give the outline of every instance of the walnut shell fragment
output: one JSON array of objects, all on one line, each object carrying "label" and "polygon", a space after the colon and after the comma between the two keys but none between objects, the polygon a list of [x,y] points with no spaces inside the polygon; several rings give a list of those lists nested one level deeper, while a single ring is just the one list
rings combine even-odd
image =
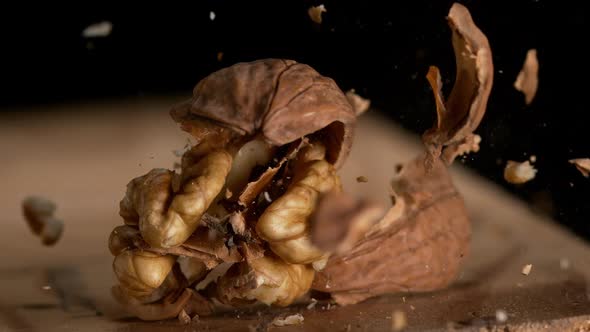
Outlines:
[{"label": "walnut shell fragment", "polygon": [[22,201],[22,206],[23,214],[32,232],[41,238],[42,243],[47,246],[52,246],[59,240],[63,232],[63,222],[53,216],[56,209],[56,204],[46,198],[35,196],[31,196]]},{"label": "walnut shell fragment", "polygon": [[311,20],[317,24],[321,24],[322,22],[322,13],[327,12],[326,7],[322,4],[317,6],[313,6],[308,9],[308,14]]},{"label": "walnut shell fragment", "polygon": [[[405,165],[392,183],[395,194],[395,205],[403,201],[401,214],[394,204],[391,210],[396,213],[388,213],[369,230],[349,251],[332,255],[323,270],[317,273],[312,289],[330,293],[339,305],[356,303],[373,296],[395,292],[417,292],[430,291],[444,287],[454,280],[463,259],[469,250],[470,226],[463,200],[454,187],[446,167],[440,160],[436,159],[430,169],[425,164],[425,157],[422,156]],[[363,278],[358,278],[358,271],[363,271]]]},{"label": "walnut shell fragment", "polygon": [[201,131],[195,133],[192,127],[200,127],[204,118],[218,126],[230,129],[238,136],[252,137],[258,134],[273,146],[281,146],[295,141],[307,135],[324,129],[327,152],[327,160],[339,168],[349,153],[352,140],[356,116],[352,107],[342,92],[332,79],[322,76],[309,66],[291,60],[273,59],[265,59],[252,62],[236,64],[213,73],[199,82],[193,91],[193,98],[174,107],[171,111],[171,115],[175,121],[181,124],[182,129],[200,139]]},{"label": "walnut shell fragment", "polygon": [[528,106],[535,97],[538,86],[538,76],[539,64],[537,58],[537,51],[534,49],[532,49],[527,52],[524,64],[515,81],[514,84],[515,89],[523,93],[525,98],[525,102]]},{"label": "walnut shell fragment", "polygon": [[572,159],[568,161],[575,166],[582,174],[584,177],[588,178],[590,175],[590,158],[575,158],[577,159]]},{"label": "walnut shell fragment", "polygon": [[368,233],[369,229],[384,215],[384,209],[376,203],[360,199],[356,199],[347,194],[339,192],[329,192],[320,197],[318,204],[311,217],[311,226],[312,224],[311,237],[312,243],[322,250],[339,253],[345,253],[349,250]]},{"label": "walnut shell fragment", "polygon": [[[459,149],[455,146],[469,144],[468,140],[472,140],[473,131],[477,128],[485,113],[488,99],[491,91],[494,73],[491,50],[487,38],[475,24],[467,8],[460,4],[454,3],[451,8],[447,19],[453,34],[452,39],[456,62],[456,73],[455,82],[447,101],[445,102],[441,91],[442,85],[438,68],[430,67],[427,77],[434,94],[437,112],[437,122],[434,127],[424,133],[423,140],[433,157],[438,157],[443,149],[449,148],[453,149],[466,150],[465,146]],[[449,164],[455,157],[444,160]],[[452,157],[455,153],[449,153],[447,157]]]}]

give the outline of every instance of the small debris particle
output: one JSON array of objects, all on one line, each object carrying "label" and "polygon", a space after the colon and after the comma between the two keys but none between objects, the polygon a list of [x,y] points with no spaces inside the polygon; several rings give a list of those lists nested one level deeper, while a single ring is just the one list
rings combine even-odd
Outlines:
[{"label": "small debris particle", "polygon": [[107,21],[103,21],[98,23],[92,24],[85,28],[82,32],[82,36],[85,38],[95,38],[106,37],[110,35],[113,27],[111,22]]},{"label": "small debris particle", "polygon": [[38,196],[31,196],[24,199],[22,203],[22,210],[29,227],[34,234],[40,237],[43,244],[47,246],[53,245],[60,239],[63,232],[63,221],[54,217],[54,213],[57,207],[55,203],[46,198]]},{"label": "small debris particle", "polygon": [[559,264],[560,262],[560,268],[563,270],[565,270],[569,269],[570,265],[570,261],[566,258],[561,258]]},{"label": "small debris particle", "polygon": [[268,192],[266,191],[264,192],[263,193],[264,198],[268,203],[272,203],[272,200]]},{"label": "small debris particle", "polygon": [[502,323],[506,322],[508,320],[508,316],[505,310],[499,309],[500,310],[496,310],[495,316],[497,322]]},{"label": "small debris particle", "polygon": [[313,6],[308,9],[308,14],[311,20],[317,24],[321,24],[322,22],[322,13],[327,12],[327,10],[323,4],[317,6]]},{"label": "small debris particle", "polygon": [[522,271],[521,271],[523,275],[528,276],[531,272],[532,268],[532,264],[527,264],[523,266]]},{"label": "small debris particle", "polygon": [[47,285],[43,286],[42,285],[42,290],[43,290],[47,291],[52,289],[51,286]]},{"label": "small debris particle", "polygon": [[531,163],[535,163],[537,159],[536,155],[531,155],[529,159]]},{"label": "small debris particle", "polygon": [[331,308],[331,303],[328,303],[327,308],[326,306],[326,310],[330,310]]},{"label": "small debris particle", "polygon": [[191,323],[191,319],[189,315],[188,315],[184,309],[182,309],[179,314],[178,317],[179,322],[184,325],[187,325]]},{"label": "small debris particle", "polygon": [[404,296],[403,295],[402,300],[405,304],[406,301],[406,297]]},{"label": "small debris particle", "polygon": [[538,84],[538,74],[539,66],[537,58],[537,53],[535,49],[532,49],[527,52],[524,64],[515,81],[514,84],[515,89],[523,93],[525,97],[525,102],[528,106],[530,104],[535,96],[537,90]]},{"label": "small debris particle", "polygon": [[282,318],[278,317],[273,320],[271,324],[278,327],[293,325],[299,325],[303,323],[304,319],[304,318],[300,313],[292,315]]},{"label": "small debris particle", "polygon": [[224,53],[220,51],[220,52],[217,53],[217,61],[220,62],[224,59],[223,58]]},{"label": "small debris particle", "polygon": [[537,171],[530,163],[528,160],[523,162],[519,162],[508,160],[504,170],[504,179],[508,182],[514,184],[520,184],[525,183],[535,178]]},{"label": "small debris particle", "polygon": [[195,316],[193,316],[192,321],[193,323],[198,322],[199,322],[199,320],[200,318],[198,314],[195,314]]},{"label": "small debris particle", "polygon": [[211,11],[210,10],[209,17],[211,21],[214,21],[216,17],[216,16],[215,12]]},{"label": "small debris particle", "polygon": [[392,331],[400,331],[404,329],[407,325],[407,320],[405,312],[398,310],[396,310],[392,312],[392,316],[391,320],[392,324],[391,327]]},{"label": "small debris particle", "polygon": [[366,183],[368,182],[368,178],[365,176],[360,176],[356,178],[356,181],[359,183]]},{"label": "small debris particle", "polygon": [[415,310],[415,306],[411,305],[410,304],[410,309],[413,310]]},{"label": "small debris particle", "polygon": [[316,299],[312,298],[311,297],[311,302],[308,304],[306,308],[309,310],[315,309],[314,308],[318,302]]},{"label": "small debris particle", "polygon": [[573,159],[569,160],[570,163],[575,165],[576,168],[581,172],[584,177],[588,178],[590,175],[590,158],[576,158],[578,159]]},{"label": "small debris particle", "polygon": [[231,190],[228,188],[226,188],[225,194],[225,198],[228,199],[230,199],[231,198],[233,194]]},{"label": "small debris particle", "polygon": [[346,327],[345,332],[351,332],[351,324],[348,324]]}]

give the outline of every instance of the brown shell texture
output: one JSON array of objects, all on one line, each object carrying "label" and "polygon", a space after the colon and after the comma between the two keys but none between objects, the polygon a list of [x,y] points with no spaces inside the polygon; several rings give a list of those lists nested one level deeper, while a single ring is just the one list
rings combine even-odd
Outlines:
[{"label": "brown shell texture", "polygon": [[479,125],[485,113],[488,99],[491,92],[493,81],[493,66],[491,49],[487,38],[475,24],[468,10],[462,5],[455,3],[451,8],[447,19],[452,32],[452,40],[456,61],[456,73],[455,82],[449,97],[445,104],[441,91],[442,87],[440,75],[437,67],[431,67],[427,77],[434,93],[437,111],[437,124],[423,135],[424,142],[434,156],[439,157],[442,148],[457,145],[465,144],[474,131]]},{"label": "brown shell texture", "polygon": [[174,107],[171,112],[173,119],[183,125],[183,129],[190,132],[191,123],[206,119],[220,126],[231,129],[239,135],[250,136],[261,134],[271,144],[279,146],[292,142],[304,136],[326,128],[325,143],[328,147],[328,160],[339,168],[348,154],[352,141],[355,118],[355,112],[345,96],[332,79],[323,76],[309,66],[291,60],[275,59],[264,59],[258,61],[239,63],[210,74],[196,85],[191,99]]},{"label": "brown shell texture", "polygon": [[373,296],[396,292],[421,292],[443,288],[455,279],[463,258],[469,250],[470,225],[462,198],[454,187],[445,165],[439,160],[428,170],[422,156],[405,165],[393,184],[396,191],[397,201],[405,201],[406,207],[402,216],[385,228],[370,232],[348,252],[331,256],[324,270],[317,273],[312,288],[321,291],[330,293],[339,304],[352,304]]},{"label": "brown shell texture", "polygon": [[[451,8],[448,19],[453,33],[453,44],[457,61],[457,77],[448,102],[444,103],[441,91],[441,79],[437,68],[432,66],[427,77],[434,91],[438,118],[436,125],[424,134],[423,138],[427,152],[402,166],[392,183],[392,206],[381,220],[374,222],[368,219],[362,223],[372,225],[366,233],[354,244],[350,250],[333,254],[322,271],[317,272],[312,288],[316,290],[329,293],[341,305],[357,303],[370,297],[397,292],[424,292],[444,288],[454,281],[469,250],[471,228],[464,202],[452,183],[447,167],[458,154],[479,150],[479,138],[473,133],[482,119],[492,86],[493,70],[490,48],[486,37],[475,25],[468,11],[464,6],[455,3]],[[350,208],[347,220],[359,219],[363,210]],[[349,228],[339,238],[349,238],[357,232],[342,221],[341,226]],[[331,243],[325,234],[313,234],[312,238],[319,242]],[[330,215],[329,211],[320,211],[329,208],[330,204],[317,206],[316,215]],[[311,228],[318,233],[321,227]]]}]

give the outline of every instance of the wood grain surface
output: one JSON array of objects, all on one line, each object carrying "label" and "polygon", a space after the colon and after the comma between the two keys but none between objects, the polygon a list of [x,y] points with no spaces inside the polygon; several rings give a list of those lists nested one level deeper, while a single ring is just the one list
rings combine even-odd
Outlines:
[{"label": "wood grain surface", "polygon": [[[590,328],[590,247],[543,216],[533,213],[526,205],[457,164],[452,170],[456,185],[465,197],[473,222],[472,252],[458,281],[449,289],[427,294],[398,294],[374,299],[352,306],[327,308],[328,301],[320,301],[313,310],[306,310],[306,302],[284,309],[260,307],[200,319],[190,325],[181,325],[175,320],[151,323],[138,321],[126,315],[110,297],[110,288],[114,282],[107,242],[111,229],[123,222],[118,215],[118,204],[130,179],[157,167],[171,168],[176,158],[171,151],[183,147],[188,138],[168,116],[168,108],[184,96],[168,97],[53,106],[35,109],[20,109],[0,114],[0,226],[0,331],[246,331],[281,315],[300,313],[305,317],[304,325],[276,328],[281,331],[389,331],[392,327],[392,312],[398,309],[406,313],[408,324],[406,330],[422,331],[455,329],[462,330],[534,330],[558,331]],[[396,163],[411,159],[422,149],[419,139],[370,111],[359,121],[356,140],[350,159],[341,172],[345,189],[356,195],[387,201],[388,184]],[[21,199],[31,194],[48,196],[58,204],[57,216],[65,221],[63,238],[53,247],[44,247],[29,230],[21,214]],[[495,321],[496,310],[504,310],[508,315],[507,325]],[[527,277],[520,272],[524,264],[533,264],[532,271]],[[357,183],[357,176],[367,176],[368,183]]]}]

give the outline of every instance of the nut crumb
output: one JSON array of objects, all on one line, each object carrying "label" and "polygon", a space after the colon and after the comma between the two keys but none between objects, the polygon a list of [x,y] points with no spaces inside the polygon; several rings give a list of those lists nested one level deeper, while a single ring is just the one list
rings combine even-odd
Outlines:
[{"label": "nut crumb", "polygon": [[306,308],[309,310],[311,310],[315,307],[318,302],[316,299],[312,298],[311,297],[311,302],[308,304]]},{"label": "nut crumb", "polygon": [[179,322],[184,325],[187,325],[191,323],[191,319],[189,315],[188,315],[184,309],[182,309],[179,314],[178,317]]},{"label": "nut crumb", "polygon": [[495,314],[496,320],[497,322],[502,323],[506,322],[508,320],[508,316],[505,310],[499,309],[497,309]]},{"label": "nut crumb", "polygon": [[360,176],[356,178],[356,181],[359,183],[366,183],[368,182],[368,178],[365,176]]},{"label": "nut crumb", "polygon": [[22,203],[23,214],[32,232],[40,237],[44,245],[51,246],[57,242],[63,232],[63,222],[53,216],[56,209],[56,204],[46,198],[35,196],[25,198]]},{"label": "nut crumb", "polygon": [[52,289],[50,285],[44,285],[46,286],[42,286],[42,290],[43,290],[47,291]]},{"label": "nut crumb", "polygon": [[413,310],[415,310],[415,306],[411,305],[410,304],[410,309]]},{"label": "nut crumb", "polygon": [[536,155],[531,155],[529,159],[529,160],[531,163],[535,163],[537,159]]},{"label": "nut crumb", "polygon": [[103,21],[98,23],[92,24],[85,28],[82,32],[82,36],[85,38],[91,38],[106,37],[110,35],[113,26],[111,22],[107,21]]},{"label": "nut crumb", "polygon": [[321,24],[322,22],[322,13],[327,12],[326,7],[322,4],[317,6],[313,6],[308,9],[308,14],[311,20],[316,23]]},{"label": "nut crumb", "polygon": [[293,325],[298,325],[303,323],[304,319],[304,318],[300,313],[292,315],[282,318],[278,317],[273,320],[271,324],[278,327]]},{"label": "nut crumb", "polygon": [[523,162],[519,162],[508,160],[504,170],[504,179],[508,182],[514,184],[520,184],[525,183],[535,178],[537,171],[530,163],[528,160]]},{"label": "nut crumb", "polygon": [[581,172],[584,177],[588,178],[590,175],[590,158],[576,158],[578,159],[573,159],[569,160],[570,163],[575,165],[576,168]]},{"label": "nut crumb", "polygon": [[229,199],[231,198],[233,194],[231,190],[228,188],[226,188],[225,195],[225,199]]},{"label": "nut crumb", "polygon": [[399,310],[395,310],[392,314],[391,323],[392,321],[391,330],[394,331],[400,331],[406,328],[407,324],[407,320],[405,312]]},{"label": "nut crumb", "polygon": [[523,275],[528,276],[531,272],[532,268],[532,264],[527,264],[523,266],[522,271],[521,271]]}]

